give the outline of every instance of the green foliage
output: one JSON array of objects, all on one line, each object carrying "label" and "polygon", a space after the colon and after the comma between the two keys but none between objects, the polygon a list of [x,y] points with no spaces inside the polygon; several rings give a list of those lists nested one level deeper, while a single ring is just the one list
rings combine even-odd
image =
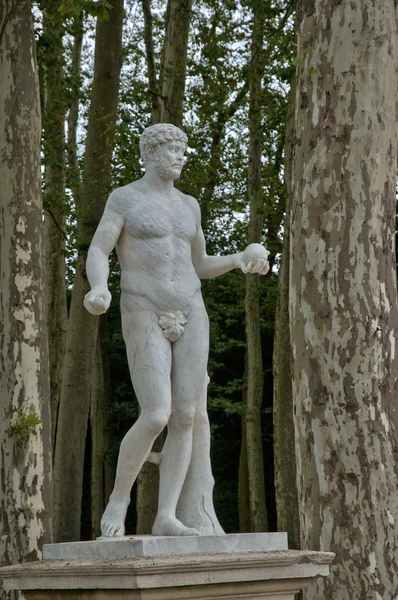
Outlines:
[{"label": "green foliage", "polygon": [[305,65],[305,59],[302,58],[298,56],[297,56],[292,59],[292,64],[297,67],[304,67]]},{"label": "green foliage", "polygon": [[35,412],[27,414],[20,409],[17,409],[17,417],[11,421],[10,427],[13,434],[20,440],[26,439],[34,428],[42,422],[39,417]]},{"label": "green foliage", "polygon": [[109,11],[112,7],[110,3],[105,0],[65,0],[59,6],[58,10],[62,17],[71,19],[79,16],[82,10],[86,11],[89,14],[102,20],[109,20]]}]

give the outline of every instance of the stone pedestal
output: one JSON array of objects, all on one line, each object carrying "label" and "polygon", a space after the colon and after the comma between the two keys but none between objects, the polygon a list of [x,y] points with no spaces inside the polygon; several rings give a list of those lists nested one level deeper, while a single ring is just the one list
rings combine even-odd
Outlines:
[{"label": "stone pedestal", "polygon": [[[0,573],[6,589],[21,590],[27,600],[214,600],[252,599],[293,600],[295,594],[307,586],[311,579],[317,576],[327,576],[334,554],[283,549],[242,551],[238,544],[250,545],[250,538],[255,546],[265,542],[267,534],[231,535],[231,551],[215,552],[205,550],[203,541],[202,553],[188,553],[196,538],[178,538],[185,553],[175,554],[174,549],[175,538],[169,538],[170,554],[157,556],[91,557],[87,555],[100,553],[110,554],[114,544],[119,544],[115,551],[120,555],[145,551],[145,544],[154,551],[156,543],[138,537],[139,543],[129,543],[129,539],[56,545],[46,547],[46,555],[59,555],[55,559],[0,568]],[[228,536],[214,536],[213,545],[221,544],[228,545]],[[65,553],[73,554],[72,546],[83,558],[58,558]],[[268,539],[270,546],[281,543],[283,538]],[[162,543],[167,545],[167,538],[163,538]]]},{"label": "stone pedestal", "polygon": [[287,533],[261,533],[179,537],[143,535],[133,535],[116,538],[99,538],[95,541],[74,542],[44,545],[43,554],[43,559],[57,560],[87,558],[105,558],[114,559],[179,555],[239,553],[259,551],[264,552],[284,550],[288,550]]}]

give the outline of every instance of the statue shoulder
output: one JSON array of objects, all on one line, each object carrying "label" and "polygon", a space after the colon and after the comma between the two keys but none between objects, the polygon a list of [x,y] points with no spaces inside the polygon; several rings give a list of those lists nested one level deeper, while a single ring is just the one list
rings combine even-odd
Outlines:
[{"label": "statue shoulder", "polygon": [[119,214],[119,215],[123,216],[131,209],[132,205],[137,198],[140,194],[140,188],[136,185],[140,182],[133,182],[133,183],[117,188],[111,193],[109,197],[106,205],[107,209]]},{"label": "statue shoulder", "polygon": [[200,215],[201,213],[199,204],[197,200],[193,197],[184,193],[180,192],[182,198],[185,204],[194,212],[196,217],[200,219]]}]

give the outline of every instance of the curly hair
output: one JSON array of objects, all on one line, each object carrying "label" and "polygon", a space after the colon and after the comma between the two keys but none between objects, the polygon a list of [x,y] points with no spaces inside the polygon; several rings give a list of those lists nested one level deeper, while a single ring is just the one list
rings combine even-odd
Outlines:
[{"label": "curly hair", "polygon": [[141,156],[145,165],[147,159],[157,146],[172,141],[183,141],[187,146],[188,139],[186,134],[179,128],[171,124],[162,123],[160,124],[156,124],[145,129],[141,135],[139,144]]}]

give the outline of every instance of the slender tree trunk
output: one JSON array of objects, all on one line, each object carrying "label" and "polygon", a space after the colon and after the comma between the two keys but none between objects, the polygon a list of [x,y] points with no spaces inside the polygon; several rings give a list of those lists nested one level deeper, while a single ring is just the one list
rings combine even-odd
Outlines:
[{"label": "slender tree trunk", "polygon": [[90,414],[91,448],[91,491],[90,495],[91,505],[91,520],[92,538],[94,539],[100,535],[100,522],[105,506],[113,487],[116,469],[116,461],[109,456],[110,447],[114,438],[114,431],[109,417],[110,411],[111,395],[109,355],[110,341],[108,335],[107,317],[105,315],[100,322],[95,358],[91,398]]},{"label": "slender tree trunk", "polygon": [[298,500],[296,482],[295,440],[294,435],[292,382],[292,364],[289,322],[289,259],[290,237],[290,205],[294,124],[295,88],[295,77],[292,82],[287,120],[285,149],[285,182],[287,190],[287,196],[282,257],[278,286],[278,295],[275,328],[273,363],[274,383],[274,403],[273,412],[275,483],[278,530],[288,533],[289,549],[300,549],[300,538]]},{"label": "slender tree trunk", "polygon": [[[15,563],[40,558],[43,542],[51,542],[51,436],[48,344],[45,304],[43,297],[44,281],[43,232],[40,169],[40,152],[41,130],[40,105],[32,15],[27,3],[19,3],[3,0],[0,7],[0,176],[2,190],[0,201],[0,470],[0,564]],[[24,418],[36,413],[41,422],[35,426]],[[17,594],[3,594],[2,598],[15,598]]]},{"label": "slender tree trunk", "polygon": [[42,38],[44,49],[41,54],[41,63],[44,98],[43,127],[43,151],[45,170],[43,203],[44,207],[45,223],[46,294],[47,304],[50,363],[51,413],[52,419],[52,439],[54,443],[62,376],[62,371],[67,324],[67,310],[65,272],[65,242],[66,238],[65,227],[66,218],[65,199],[65,170],[66,162],[64,129],[66,109],[64,71],[63,67],[64,57],[63,37],[64,33],[63,20],[58,9],[61,1],[41,2],[44,13]]},{"label": "slender tree trunk", "polygon": [[105,396],[103,366],[101,344],[97,342],[95,353],[95,358],[91,398],[90,414],[91,432],[91,515],[92,540],[100,535],[100,521],[105,508],[104,501],[104,449],[105,441],[104,437],[105,427],[105,416],[104,412]]},{"label": "slender tree trunk", "polygon": [[[238,479],[238,498],[239,520],[239,529],[240,533],[251,532],[250,514],[249,495],[248,467],[247,456],[247,445],[246,422],[245,415],[241,419],[241,442]],[[244,389],[242,393],[242,398],[244,406],[247,406],[247,389]],[[245,354],[245,367],[247,367],[247,357]]]},{"label": "slender tree trunk", "polygon": [[87,313],[83,307],[84,296],[89,290],[85,269],[86,256],[90,241],[101,217],[109,189],[114,126],[116,121],[116,113],[122,55],[122,44],[123,0],[112,0],[108,21],[97,21],[94,74],[84,165],[84,174],[81,189],[81,201],[78,207],[78,256],[68,326],[54,464],[55,494],[55,534],[57,541],[79,540],[80,534],[80,522],[84,453],[92,381],[98,318]]},{"label": "slender tree trunk", "polygon": [[[259,311],[259,276],[255,274],[246,274],[245,312],[247,351],[247,390],[246,435],[251,530],[255,532],[267,531],[267,514],[265,498],[261,420],[261,409],[263,394],[263,371]],[[264,18],[257,3],[254,3],[254,19],[252,37],[252,58],[249,77],[250,85],[249,128],[250,133],[248,190],[250,206],[250,215],[248,239],[249,243],[261,243],[262,233],[264,201],[262,187],[262,162],[261,83],[263,66],[258,48],[262,48],[263,38]]]},{"label": "slender tree trunk", "polygon": [[186,77],[187,57],[188,39],[192,10],[193,0],[168,0],[166,19],[166,30],[163,51],[162,64],[160,77],[161,87],[161,103],[160,122],[172,123],[178,127],[182,127],[183,119],[183,107]]},{"label": "slender tree trunk", "polygon": [[293,388],[302,547],[336,552],[331,577],[312,582],[305,595],[307,599],[339,600],[388,599],[398,597],[397,566],[398,561],[397,384],[398,379],[397,342],[398,315],[395,258],[395,217],[397,149],[397,10],[394,0],[362,0],[359,4],[313,0],[299,3],[298,55],[306,62],[298,71],[291,218],[290,319],[293,360]]},{"label": "slender tree trunk", "polygon": [[[150,534],[157,513],[159,489],[159,469],[157,465],[146,462],[143,467],[139,475],[137,482],[137,497],[136,501],[137,519],[136,534]],[[165,438],[163,433],[153,445],[153,452],[161,452]]]},{"label": "slender tree trunk", "polygon": [[149,90],[152,100],[152,124],[161,123],[171,123],[182,128],[183,118],[183,109],[186,78],[188,39],[190,27],[193,0],[168,0],[165,21],[165,35],[162,52],[162,61],[159,78],[156,73],[151,7],[150,0],[142,0],[142,5],[144,17],[144,33]]},{"label": "slender tree trunk", "polygon": [[142,5],[144,17],[144,36],[146,52],[146,57],[148,76],[149,88],[149,92],[151,95],[151,106],[152,124],[156,124],[160,122],[161,118],[161,104],[159,83],[156,71],[153,35],[153,21],[151,9],[150,0],[142,0]]},{"label": "slender tree trunk", "polygon": [[219,178],[219,174],[221,163],[221,144],[227,123],[235,114],[245,99],[249,90],[249,83],[246,77],[246,80],[230,104],[224,110],[219,112],[213,131],[211,148],[210,159],[206,168],[207,180],[206,186],[202,197],[201,206],[201,223],[205,235],[207,230],[211,214],[211,204],[214,198],[214,194]]},{"label": "slender tree trunk", "polygon": [[103,408],[104,430],[103,428],[104,444],[103,466],[104,488],[104,503],[106,504],[112,491],[114,485],[117,465],[117,454],[113,451],[115,439],[115,435],[114,420],[111,413],[111,397],[112,393],[110,360],[109,351],[111,341],[109,335],[108,323],[106,318],[105,318],[100,329],[99,341],[101,345],[102,355],[102,367],[104,398]]},{"label": "slender tree trunk", "polygon": [[73,26],[74,34],[71,61],[71,69],[70,73],[71,83],[71,98],[67,120],[67,154],[68,164],[67,175],[68,185],[71,190],[76,207],[80,206],[81,202],[80,197],[80,171],[78,162],[77,141],[77,130],[79,111],[80,92],[81,80],[81,56],[83,40],[83,10],[77,18],[75,18]]}]

